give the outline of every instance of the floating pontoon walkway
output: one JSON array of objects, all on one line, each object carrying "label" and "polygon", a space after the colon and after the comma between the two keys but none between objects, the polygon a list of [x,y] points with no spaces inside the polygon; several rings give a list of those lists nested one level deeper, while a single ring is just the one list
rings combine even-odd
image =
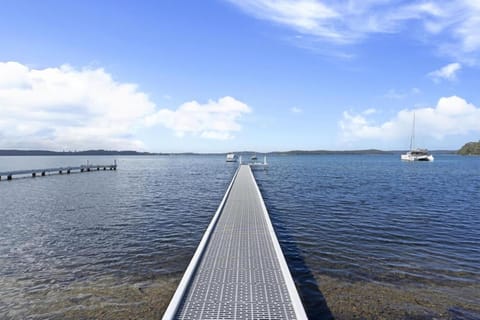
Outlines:
[{"label": "floating pontoon walkway", "polygon": [[268,215],[266,208],[250,167],[242,164],[237,171],[216,213],[206,231],[164,315],[164,319],[307,319],[305,312]]}]

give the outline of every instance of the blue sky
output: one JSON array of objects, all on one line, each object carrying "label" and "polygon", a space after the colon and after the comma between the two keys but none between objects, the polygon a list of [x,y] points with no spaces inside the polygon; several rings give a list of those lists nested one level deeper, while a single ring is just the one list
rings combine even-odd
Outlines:
[{"label": "blue sky", "polygon": [[158,152],[226,152],[230,150],[353,149],[408,149],[413,111],[417,120],[417,145],[433,149],[458,149],[464,142],[480,140],[480,79],[479,75],[480,27],[480,2],[471,0],[455,1],[396,1],[374,0],[364,1],[276,0],[150,1],[3,1],[0,6],[0,148],[40,148],[56,150],[75,150],[96,148],[144,150]]}]

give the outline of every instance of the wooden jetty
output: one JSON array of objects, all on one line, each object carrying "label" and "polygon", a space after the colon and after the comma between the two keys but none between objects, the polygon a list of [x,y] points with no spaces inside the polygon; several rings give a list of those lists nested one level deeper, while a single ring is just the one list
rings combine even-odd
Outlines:
[{"label": "wooden jetty", "polygon": [[279,244],[262,197],[249,165],[240,165],[233,178],[186,271],[163,317],[164,320],[180,319],[308,319]]},{"label": "wooden jetty", "polygon": [[12,171],[0,172],[0,181],[4,177],[8,180],[12,180],[14,176],[30,176],[34,178],[38,176],[45,176],[52,173],[64,174],[69,174],[73,172],[85,172],[105,170],[117,170],[117,163],[115,159],[114,164],[104,165],[100,165],[90,164],[78,166],[70,167],[60,167],[54,168],[36,169],[20,170]]}]

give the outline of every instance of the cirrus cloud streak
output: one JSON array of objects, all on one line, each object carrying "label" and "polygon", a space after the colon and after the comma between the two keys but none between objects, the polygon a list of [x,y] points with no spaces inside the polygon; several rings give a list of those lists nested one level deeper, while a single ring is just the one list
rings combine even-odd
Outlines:
[{"label": "cirrus cloud streak", "polygon": [[432,44],[440,47],[441,51],[451,56],[466,55],[476,52],[480,49],[480,18],[480,3],[476,0],[463,0],[445,1],[433,0],[410,2],[387,1],[381,0],[356,1],[346,0],[335,1],[321,0],[227,0],[247,13],[260,19],[270,21],[291,29],[302,35],[309,36],[327,43],[338,45],[357,43],[373,34],[400,33],[407,29],[414,30],[413,34],[425,33],[432,38]]},{"label": "cirrus cloud streak", "polygon": [[438,82],[443,79],[444,80],[446,80],[453,81],[457,79],[456,75],[457,73],[461,68],[462,67],[460,63],[451,63],[437,70],[430,72],[428,75],[433,81]]}]

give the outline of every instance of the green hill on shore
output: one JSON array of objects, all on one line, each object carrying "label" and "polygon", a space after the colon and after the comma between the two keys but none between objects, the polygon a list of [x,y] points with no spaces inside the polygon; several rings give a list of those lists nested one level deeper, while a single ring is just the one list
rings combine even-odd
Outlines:
[{"label": "green hill on shore", "polygon": [[476,142],[469,142],[464,145],[457,153],[461,155],[480,155],[480,141]]}]

